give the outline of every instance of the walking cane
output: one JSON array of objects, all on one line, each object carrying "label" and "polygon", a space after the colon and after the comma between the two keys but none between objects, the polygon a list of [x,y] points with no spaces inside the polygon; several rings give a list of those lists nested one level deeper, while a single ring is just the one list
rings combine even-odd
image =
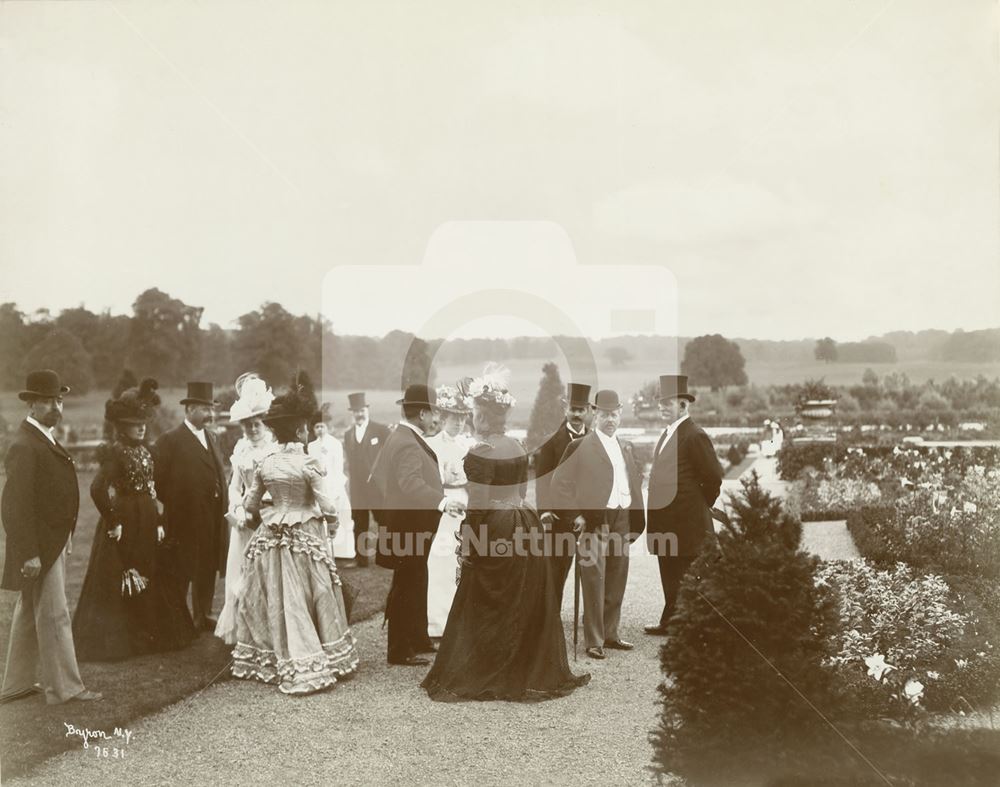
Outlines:
[{"label": "walking cane", "polygon": [[579,564],[577,559],[574,559],[574,624],[573,633],[574,655],[574,661],[578,661],[578,652],[579,615],[580,597],[580,590],[581,586]]}]

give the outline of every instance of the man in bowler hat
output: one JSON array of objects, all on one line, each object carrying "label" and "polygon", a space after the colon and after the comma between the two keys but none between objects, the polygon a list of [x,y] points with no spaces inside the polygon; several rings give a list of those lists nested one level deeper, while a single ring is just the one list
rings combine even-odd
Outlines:
[{"label": "man in bowler hat", "polygon": [[1,588],[19,592],[12,621],[1,699],[6,702],[42,691],[48,704],[101,699],[101,694],[85,689],[79,672],[65,590],[64,562],[78,513],[79,495],[74,461],[51,433],[61,418],[64,395],[70,391],[53,370],[32,371],[18,397],[28,405],[28,414],[13,438],[5,458],[6,479],[0,509],[7,540]]},{"label": "man in bowler hat", "polygon": [[616,436],[623,408],[618,393],[612,390],[601,390],[595,396],[593,430],[585,436],[570,443],[554,473],[552,484],[553,495],[563,513],[579,536],[577,558],[584,599],[584,636],[587,656],[596,659],[605,659],[605,648],[630,651],[634,645],[621,639],[619,632],[622,602],[627,582],[630,543],[644,530],[645,520],[641,486],[642,474],[631,445]]},{"label": "man in bowler hat", "polygon": [[355,529],[356,563],[362,566],[368,565],[369,559],[368,538],[372,518],[379,522],[378,488],[371,482],[370,475],[376,459],[390,432],[388,425],[371,421],[365,391],[348,394],[348,407],[355,423],[342,434],[349,481],[349,495]]},{"label": "man in bowler hat", "polygon": [[553,563],[559,603],[561,608],[564,587],[574,558],[575,548],[567,548],[565,542],[570,539],[574,531],[572,519],[557,507],[553,498],[552,487],[553,474],[570,443],[583,437],[589,433],[586,420],[591,408],[589,401],[591,386],[577,383],[568,383],[565,401],[565,419],[553,435],[534,454],[536,507],[543,522],[552,535],[550,542],[549,558]]},{"label": "man in bowler hat", "polygon": [[224,577],[228,543],[228,529],[224,516],[228,508],[228,493],[222,457],[216,438],[206,427],[211,421],[215,404],[212,382],[188,382],[186,397],[179,402],[185,407],[185,422],[160,436],[155,445],[155,482],[157,495],[164,506],[166,537],[175,541],[178,553],[176,582],[181,595],[185,600],[191,586],[192,615],[195,626],[201,630],[214,631],[216,622],[210,617],[217,573]]},{"label": "man in bowler hat", "polygon": [[720,493],[723,471],[710,438],[691,418],[689,410],[695,398],[688,390],[688,378],[684,375],[660,375],[659,412],[670,422],[655,446],[648,491],[648,530],[650,551],[657,556],[665,604],[659,622],[645,627],[646,634],[664,635],[676,605],[678,591],[684,576],[701,551],[718,545],[710,509]]},{"label": "man in bowler hat", "polygon": [[428,636],[427,603],[428,582],[427,561],[432,540],[443,512],[460,517],[464,515],[464,506],[458,501],[445,496],[436,455],[424,438],[434,427],[437,418],[435,390],[427,385],[409,385],[398,403],[402,410],[402,419],[386,440],[377,459],[372,476],[381,493],[383,508],[376,561],[379,566],[393,569],[393,578],[385,613],[388,624],[387,660],[390,665],[425,666],[430,662],[418,654],[436,651]]}]

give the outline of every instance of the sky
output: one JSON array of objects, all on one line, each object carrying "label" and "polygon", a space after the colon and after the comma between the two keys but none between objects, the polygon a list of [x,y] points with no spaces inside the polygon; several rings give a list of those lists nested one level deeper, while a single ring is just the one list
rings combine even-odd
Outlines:
[{"label": "sky", "polygon": [[[500,3],[292,2],[0,2],[0,297],[28,311],[78,306],[127,314],[138,292],[153,286],[205,309],[204,320],[232,328],[237,316],[273,300],[295,313],[325,313],[342,332],[378,335],[447,314],[449,335],[544,333],[552,315],[570,315],[581,332],[594,337],[643,329],[783,340],[826,335],[847,341],[894,330],[1000,326],[1000,79],[996,1],[807,0]],[[502,315],[509,293],[517,291],[517,316]],[[479,293],[462,313],[452,301]]]}]

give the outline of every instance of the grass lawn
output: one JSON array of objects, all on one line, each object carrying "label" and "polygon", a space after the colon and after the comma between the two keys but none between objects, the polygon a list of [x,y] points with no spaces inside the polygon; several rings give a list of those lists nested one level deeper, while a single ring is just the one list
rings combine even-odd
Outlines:
[{"label": "grass lawn", "polygon": [[[113,663],[81,663],[81,671],[86,687],[103,692],[105,699],[99,702],[48,706],[39,695],[0,706],[0,753],[4,776],[9,778],[25,773],[44,759],[80,745],[79,738],[65,738],[66,724],[111,732],[115,727],[129,727],[135,720],[180,701],[215,681],[229,679],[230,649],[220,640],[206,633],[184,650],[160,654],[153,654]],[[98,518],[88,494],[93,473],[79,473],[81,509],[71,555],[67,563],[66,587],[71,610],[75,609],[85,574]],[[392,573],[376,567],[361,568],[343,567],[341,574],[344,580],[360,589],[352,615],[352,622],[359,622],[382,611]],[[0,671],[6,664],[10,625],[17,594],[3,590],[0,600]],[[218,581],[213,609],[217,613],[223,604],[224,582]],[[3,556],[4,540],[0,534],[0,561]]]}]

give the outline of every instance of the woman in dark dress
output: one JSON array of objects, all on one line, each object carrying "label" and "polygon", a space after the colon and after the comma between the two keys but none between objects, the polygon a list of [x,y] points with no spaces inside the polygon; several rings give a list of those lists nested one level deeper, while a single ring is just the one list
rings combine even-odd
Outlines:
[{"label": "woman in dark dress", "polygon": [[565,639],[551,564],[540,552],[544,531],[535,511],[524,502],[528,460],[521,443],[503,434],[507,411],[514,403],[502,377],[488,368],[484,377],[464,383],[474,398],[473,419],[478,442],[465,458],[464,467],[469,483],[469,508],[463,531],[463,561],[460,579],[436,660],[422,684],[433,701],[487,700],[535,701],[564,696],[590,680],[590,674],[574,675],[569,669]]},{"label": "woman in dark dress", "polygon": [[148,421],[159,402],[156,380],[146,378],[138,388],[131,388],[106,404],[106,418],[114,427],[116,438],[100,450],[100,469],[91,485],[91,496],[100,514],[89,563],[73,622],[74,641],[78,659],[85,661],[117,660],[140,654],[183,647],[196,636],[187,608],[171,602],[158,576],[159,545],[163,538],[153,479],[153,459],[144,441]]}]

